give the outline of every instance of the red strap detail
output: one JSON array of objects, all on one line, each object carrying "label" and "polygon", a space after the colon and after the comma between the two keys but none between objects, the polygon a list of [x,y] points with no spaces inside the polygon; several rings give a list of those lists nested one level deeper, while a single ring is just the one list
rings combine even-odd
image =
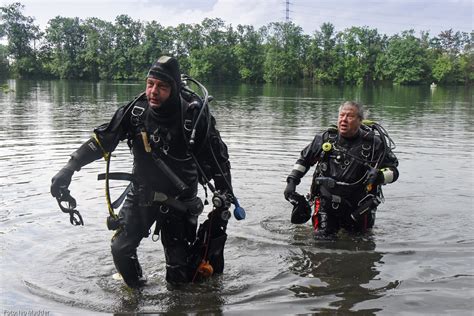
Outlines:
[{"label": "red strap detail", "polygon": [[320,206],[320,199],[316,197],[314,207],[314,212],[312,216],[312,220],[314,232],[318,230],[318,225],[319,221],[318,220],[318,216],[317,216]]}]

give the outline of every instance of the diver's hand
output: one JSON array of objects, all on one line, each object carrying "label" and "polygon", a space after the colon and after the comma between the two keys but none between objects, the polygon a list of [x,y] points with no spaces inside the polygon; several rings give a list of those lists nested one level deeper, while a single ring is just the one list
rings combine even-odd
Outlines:
[{"label": "diver's hand", "polygon": [[60,190],[63,188],[68,188],[71,182],[72,176],[74,172],[75,171],[67,167],[63,167],[52,179],[52,183],[50,188],[50,192],[53,197],[57,198],[61,196]]},{"label": "diver's hand", "polygon": [[368,173],[366,183],[372,185],[376,185],[380,184],[384,182],[384,176],[381,170],[375,168],[371,168]]},{"label": "diver's hand", "polygon": [[296,184],[294,180],[290,178],[289,177],[287,185],[284,191],[284,196],[287,201],[291,201],[290,200],[295,194],[296,188]]}]

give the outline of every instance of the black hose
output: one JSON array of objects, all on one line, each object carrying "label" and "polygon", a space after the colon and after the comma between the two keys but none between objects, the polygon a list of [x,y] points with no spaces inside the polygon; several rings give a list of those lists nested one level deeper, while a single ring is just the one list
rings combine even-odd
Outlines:
[{"label": "black hose", "polygon": [[[188,80],[192,82],[198,86],[201,90],[203,94],[203,98],[201,98],[202,105],[199,113],[192,129],[190,141],[190,145],[194,145],[194,140],[197,126],[205,110],[207,114],[206,134],[204,139],[207,139],[210,128],[210,122],[211,116],[209,110],[209,94],[207,88],[202,84],[198,81],[188,76],[183,76],[184,80]],[[224,173],[220,165],[213,150],[212,145],[209,146],[214,161],[223,177],[229,191],[235,200],[235,196],[233,193],[232,187],[228,181],[224,176]],[[209,186],[210,183],[199,164],[195,156],[192,153],[192,156],[198,167],[202,175],[204,180],[213,193],[216,189],[212,186],[213,185]],[[194,95],[199,97],[195,92],[190,92]],[[190,91],[188,88],[186,91]]]}]

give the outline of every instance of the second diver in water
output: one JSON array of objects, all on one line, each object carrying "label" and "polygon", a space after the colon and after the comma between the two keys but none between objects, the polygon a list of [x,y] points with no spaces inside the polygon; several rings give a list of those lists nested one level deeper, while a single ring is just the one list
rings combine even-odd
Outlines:
[{"label": "second diver in water", "polygon": [[[364,111],[361,105],[352,101],[347,101],[340,106],[337,125],[315,136],[312,142],[302,150],[299,158],[287,178],[287,185],[284,191],[284,197],[295,205],[292,215],[292,223],[302,224],[311,218],[316,237],[326,238],[335,234],[342,228],[354,232],[363,232],[373,227],[377,208],[383,198],[381,185],[395,182],[398,178],[398,161],[392,150],[394,144],[383,127],[374,122],[364,120]],[[302,178],[313,165],[316,165],[308,201],[315,207],[312,215],[307,199],[296,192],[296,187]]]}]

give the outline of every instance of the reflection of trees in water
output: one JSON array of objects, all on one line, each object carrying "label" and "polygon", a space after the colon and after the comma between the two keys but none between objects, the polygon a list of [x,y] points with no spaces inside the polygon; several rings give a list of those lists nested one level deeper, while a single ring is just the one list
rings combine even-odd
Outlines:
[{"label": "reflection of trees in water", "polygon": [[[378,275],[379,271],[376,267],[377,263],[382,264],[383,254],[375,251],[375,243],[370,239],[362,239],[346,237],[339,240],[331,241],[319,241],[310,247],[300,247],[301,253],[296,254],[290,258],[291,262],[290,270],[297,275],[307,279],[320,279],[313,285],[296,285],[290,288],[296,297],[302,298],[319,297],[333,300],[327,309],[323,308],[318,310],[349,312],[356,304],[381,297],[386,290],[396,287],[397,283],[390,283],[386,286],[374,289],[368,287],[368,283]],[[373,308],[366,310],[357,311],[365,315],[374,314],[382,309]],[[332,297],[338,297],[334,301]]]}]

